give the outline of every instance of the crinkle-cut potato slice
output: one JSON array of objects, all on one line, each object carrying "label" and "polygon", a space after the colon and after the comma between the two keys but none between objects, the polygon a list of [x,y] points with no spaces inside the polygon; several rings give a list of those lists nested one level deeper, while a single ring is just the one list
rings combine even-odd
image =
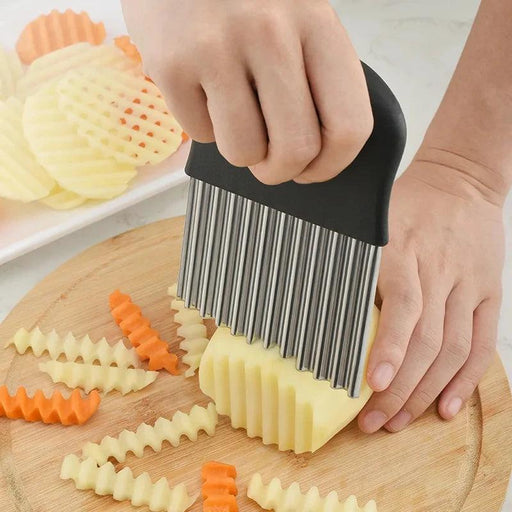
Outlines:
[{"label": "crinkle-cut potato slice", "polygon": [[[73,480],[76,488],[82,490],[91,489],[99,496],[111,495],[115,501],[129,501],[134,506],[147,506],[146,510],[154,512],[184,512],[191,507],[199,495],[189,495],[184,484],[179,484],[174,487],[170,487],[168,480],[164,477],[153,483],[148,473],[145,472],[135,477],[130,468],[126,466],[118,472],[110,461],[99,467],[94,460],[90,458],[82,460],[73,454],[69,454],[62,462],[60,478]],[[102,506],[101,510],[106,510]]]},{"label": "crinkle-cut potato slice", "polygon": [[94,23],[86,12],[77,13],[68,8],[64,13],[54,10],[45,15],[41,15],[27,24],[21,33],[16,45],[16,49],[20,58],[25,64],[29,64],[39,57],[64,47],[80,42],[88,42],[95,45],[102,43],[106,35],[105,28],[102,22]]},{"label": "crinkle-cut potato slice", "polygon": [[279,478],[274,478],[268,485],[264,485],[261,475],[256,472],[251,479],[247,492],[248,497],[256,502],[262,509],[269,510],[276,512],[377,512],[377,507],[374,500],[369,501],[364,507],[360,507],[354,494],[350,496],[343,502],[336,491],[331,491],[325,498],[321,497],[320,493],[317,487],[312,487],[305,493],[302,492],[300,486],[297,482],[292,483],[289,488],[283,489]]},{"label": "crinkle-cut potato slice", "polygon": [[136,76],[143,76],[141,65],[130,58],[121,50],[113,45],[101,45],[95,46],[84,42],[68,46],[42,56],[33,61],[19,81],[17,88],[17,96],[24,97],[34,93],[43,86],[53,81],[58,80],[66,73],[74,69],[86,66],[95,66],[121,70]]},{"label": "crinkle-cut potato slice", "polygon": [[132,179],[136,176],[136,170],[132,165],[119,162],[112,158],[104,155],[101,151],[90,146],[87,139],[77,134],[75,128],[58,108],[58,98],[55,86],[51,84],[28,98],[26,102],[23,117],[23,126],[25,135],[38,161],[57,182],[59,186],[80,196],[91,199],[110,199],[123,193]]},{"label": "crinkle-cut potato slice", "polygon": [[51,177],[37,161],[31,151],[23,133],[22,122],[23,105],[19,99],[11,97],[5,103],[0,102],[0,197],[27,202],[33,201],[47,196],[55,183]]},{"label": "crinkle-cut potato slice", "polygon": [[22,65],[16,53],[6,50],[0,46],[0,99],[6,99],[15,94],[18,81],[23,73]]},{"label": "crinkle-cut potato slice", "polygon": [[39,370],[46,373],[50,376],[54,383],[60,382],[71,388],[79,387],[83,389],[88,393],[93,389],[97,389],[107,393],[113,390],[117,390],[124,394],[141,390],[155,381],[159,374],[154,371],[147,371],[137,368],[124,368],[112,366],[104,366],[93,364],[86,364],[71,362],[63,362],[51,360],[39,364]]},{"label": "crinkle-cut potato slice", "polygon": [[[261,342],[248,344],[245,337],[232,335],[227,327],[219,327],[211,339],[201,359],[199,377],[201,390],[214,400],[219,414],[229,416],[233,427],[246,429],[249,437],[261,437],[265,444],[277,444],[280,451],[291,450],[297,453],[314,452],[324,445],[337,433],[355,418],[373,393],[364,378],[359,398],[350,398],[345,389],[333,389],[328,381],[315,380],[311,372],[297,371],[295,358],[281,358],[278,346],[265,350]],[[370,349],[375,337],[379,314],[378,309],[374,307],[372,326],[368,345]]]},{"label": "crinkle-cut potato slice", "polygon": [[75,208],[82,205],[87,202],[87,198],[78,195],[70,191],[63,189],[57,185],[52,190],[48,196],[40,200],[40,202],[49,207],[56,210],[66,210]]},{"label": "crinkle-cut potato slice", "polygon": [[75,125],[79,134],[86,137],[90,144],[120,161],[135,165],[154,164],[159,163],[177,150],[182,141],[182,129],[171,114],[158,88],[148,80],[115,69],[84,67],[67,74],[58,84],[59,106],[69,121]]},{"label": "crinkle-cut potato slice", "polygon": [[57,360],[61,357],[68,361],[73,362],[79,360],[86,364],[92,364],[97,362],[102,366],[108,366],[115,365],[120,368],[140,368],[141,364],[135,350],[126,348],[122,340],[113,345],[109,344],[105,338],[93,342],[88,335],[79,338],[68,332],[65,336],[61,336],[54,330],[44,333],[37,326],[29,331],[21,327],[4,347],[13,346],[19,354],[23,354],[30,348],[36,357],[40,357],[47,352],[51,360]]},{"label": "crinkle-cut potato slice", "polygon": [[[186,308],[184,301],[174,298],[171,303],[171,309],[175,311],[174,322],[179,324],[177,331],[178,336],[183,338],[179,347],[187,353],[182,357],[182,361],[189,366],[185,373],[185,377],[190,377],[194,376],[196,371],[199,367],[202,356],[209,342],[207,335],[207,328],[198,310],[190,308]],[[173,287],[168,290],[170,292]]]},{"label": "crinkle-cut potato slice", "polygon": [[178,410],[170,419],[159,417],[152,426],[142,422],[135,431],[124,430],[116,437],[106,436],[98,443],[87,442],[82,449],[82,458],[93,458],[98,465],[102,465],[112,458],[120,462],[125,462],[128,452],[139,458],[144,456],[145,447],[150,447],[156,452],[161,452],[164,441],[175,447],[180,445],[184,436],[191,441],[197,441],[199,432],[203,431],[209,436],[214,436],[218,422],[218,416],[214,404],[210,403],[206,408],[194,405],[188,414]]}]

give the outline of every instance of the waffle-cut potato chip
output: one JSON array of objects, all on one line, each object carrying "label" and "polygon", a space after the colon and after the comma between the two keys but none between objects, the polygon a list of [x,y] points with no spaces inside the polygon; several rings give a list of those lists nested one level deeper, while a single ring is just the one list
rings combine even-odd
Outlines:
[{"label": "waffle-cut potato chip", "polygon": [[124,192],[136,174],[135,168],[131,165],[119,162],[89,145],[87,139],[77,134],[73,125],[67,121],[66,116],[57,108],[58,98],[54,85],[49,85],[27,99],[23,116],[23,129],[31,148],[39,162],[57,182],[60,187],[86,198],[97,199],[110,199]]},{"label": "waffle-cut potato chip", "polygon": [[39,16],[28,24],[21,33],[16,45],[16,49],[20,58],[25,64],[29,64],[39,57],[78,42],[87,42],[97,45],[104,41],[106,34],[103,23],[94,23],[86,12],[77,13],[69,9],[62,13],[53,9],[49,14]]},{"label": "waffle-cut potato chip", "polygon": [[10,52],[0,47],[0,99],[5,99],[15,94],[17,83],[23,73],[22,67],[16,52]]},{"label": "waffle-cut potato chip", "polygon": [[37,161],[31,151],[23,133],[22,123],[23,103],[18,99],[12,96],[5,103],[0,102],[0,197],[27,202],[32,201],[46,197],[56,183]]},{"label": "waffle-cut potato chip", "polygon": [[98,148],[114,157],[119,161],[135,165],[154,164],[159,163],[177,150],[181,143],[182,129],[170,113],[160,92],[154,84],[140,77],[114,69],[83,67],[67,74],[58,84],[59,108],[76,127],[79,133],[87,138],[91,145]]},{"label": "waffle-cut potato chip", "polygon": [[135,61],[135,62],[142,63],[142,59],[140,54],[135,44],[133,43],[128,35],[118,36],[118,37],[114,38],[114,44],[120,49],[129,57]]},{"label": "waffle-cut potato chip", "polygon": [[122,70],[137,76],[143,76],[140,63],[137,63],[128,57],[118,48],[113,45],[104,45],[94,46],[88,43],[78,43],[44,55],[37,59],[27,68],[26,72],[18,82],[17,95],[21,97],[25,97],[35,92],[42,86],[51,81],[60,79],[62,75],[71,70],[83,66],[96,66]]},{"label": "waffle-cut potato chip", "polygon": [[66,210],[75,208],[83,204],[88,200],[86,198],[64,189],[63,189],[57,185],[52,190],[48,196],[40,200],[40,202],[49,207],[56,210]]}]

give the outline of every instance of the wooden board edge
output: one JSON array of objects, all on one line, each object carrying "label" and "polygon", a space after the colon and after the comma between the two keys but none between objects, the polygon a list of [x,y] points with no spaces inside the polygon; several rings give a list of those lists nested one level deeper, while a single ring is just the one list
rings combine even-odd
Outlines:
[{"label": "wooden board edge", "polygon": [[[512,396],[510,387],[503,364],[497,354],[496,359],[478,386],[479,400],[482,409],[481,416],[487,418],[482,427],[482,439],[477,471],[473,485],[460,512],[501,511],[509,483],[512,467],[512,444],[510,440],[512,433]],[[492,494],[495,498],[495,502],[489,503],[489,498]],[[502,426],[508,424],[508,429]]]}]

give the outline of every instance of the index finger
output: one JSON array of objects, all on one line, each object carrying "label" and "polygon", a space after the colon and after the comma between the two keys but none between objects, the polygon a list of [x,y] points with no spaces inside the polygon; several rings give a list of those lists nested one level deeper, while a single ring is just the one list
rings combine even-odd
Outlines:
[{"label": "index finger", "polygon": [[379,291],[382,298],[381,312],[377,334],[369,358],[367,373],[367,382],[374,391],[383,391],[388,387],[402,365],[411,337],[419,319],[423,308],[421,287],[418,273],[409,267],[402,261],[400,266],[395,260],[384,257],[383,259],[379,281]]},{"label": "index finger", "polygon": [[311,28],[303,44],[304,60],[310,88],[321,125],[322,147],[319,153],[295,180],[301,183],[324,181],[333,178],[352,162],[365,144],[373,129],[373,117],[365,78],[361,64],[345,30],[334,12],[325,15],[323,26],[319,24]]}]

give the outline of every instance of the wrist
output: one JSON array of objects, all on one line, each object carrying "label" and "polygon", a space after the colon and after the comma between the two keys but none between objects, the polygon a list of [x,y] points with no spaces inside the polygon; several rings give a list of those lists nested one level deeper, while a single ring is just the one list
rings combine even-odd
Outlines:
[{"label": "wrist", "polygon": [[502,208],[511,185],[506,178],[506,174],[489,167],[472,156],[466,154],[459,148],[436,141],[426,139],[421,146],[415,156],[412,164],[407,171],[412,174],[435,187],[453,195],[469,200],[482,200]]},{"label": "wrist", "polygon": [[512,99],[502,92],[499,93],[481,80],[468,80],[461,84],[460,76],[455,76],[441,104],[428,129],[423,142],[415,159],[434,162],[446,170],[446,180],[455,180],[458,186],[463,183],[469,189],[473,187],[475,193],[496,204],[503,204],[512,185],[512,146],[510,142],[512,135],[512,120],[509,116],[512,106]]}]

